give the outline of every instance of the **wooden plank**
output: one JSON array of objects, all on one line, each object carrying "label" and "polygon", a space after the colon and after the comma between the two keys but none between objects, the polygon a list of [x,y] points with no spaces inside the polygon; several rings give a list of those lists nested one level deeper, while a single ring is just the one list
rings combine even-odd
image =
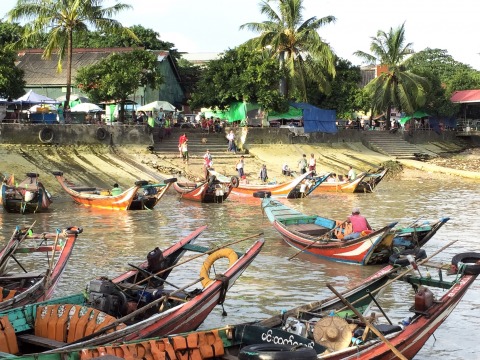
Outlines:
[{"label": "wooden plank", "polygon": [[18,336],[17,334],[17,339],[25,343],[27,343],[51,349],[56,349],[67,345],[67,343],[54,340],[29,334],[19,334]]},{"label": "wooden plank", "polygon": [[3,275],[5,276],[0,276],[0,281],[11,280],[27,279],[32,278],[36,278],[45,275],[46,271],[47,270],[43,271],[38,270],[40,271],[36,271],[25,273],[5,274]]}]

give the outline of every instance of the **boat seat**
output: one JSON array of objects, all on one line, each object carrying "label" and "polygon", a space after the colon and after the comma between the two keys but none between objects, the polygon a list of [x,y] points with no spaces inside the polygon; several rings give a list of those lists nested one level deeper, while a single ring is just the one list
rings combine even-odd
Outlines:
[{"label": "boat seat", "polygon": [[0,302],[3,302],[9,300],[13,298],[17,292],[17,290],[11,290],[0,287]]},{"label": "boat seat", "polygon": [[[402,327],[398,325],[382,324],[374,324],[375,328],[381,332],[385,336],[402,330]],[[365,330],[365,328],[358,328],[354,331],[353,336],[356,338],[362,338]],[[370,331],[368,337],[372,337],[373,338],[377,336],[374,333]]]},{"label": "boat seat", "polygon": [[[66,343],[71,343],[96,332],[116,321],[117,319],[96,309],[80,305],[68,304],[55,304],[53,305],[38,306],[37,310],[34,330],[35,336]],[[122,323],[107,331],[107,333],[120,329],[126,326]]]},{"label": "boat seat", "polygon": [[5,317],[0,317],[0,352],[11,354],[18,354],[19,350],[16,336],[15,331],[12,325],[9,320],[8,316],[3,316]]}]

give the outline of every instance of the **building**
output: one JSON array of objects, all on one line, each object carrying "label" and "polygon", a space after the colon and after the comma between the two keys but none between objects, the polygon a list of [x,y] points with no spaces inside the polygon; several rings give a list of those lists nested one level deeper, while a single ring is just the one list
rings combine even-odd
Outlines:
[{"label": "building", "polygon": [[[48,60],[42,58],[43,49],[29,49],[18,52],[17,66],[25,72],[24,78],[26,82],[26,86],[25,91],[32,90],[39,94],[55,99],[59,98],[65,95],[66,91],[66,68],[60,74],[57,70],[58,56],[55,54]],[[184,95],[179,76],[175,63],[168,51],[162,51],[154,50],[158,60],[158,67],[164,79],[164,82],[159,89],[154,89],[141,87],[135,93],[131,95],[129,99],[141,105],[158,100],[167,101],[180,108],[184,100]],[[78,71],[82,67],[94,65],[107,57],[112,53],[129,52],[134,50],[134,48],[78,48],[73,49],[72,72],[72,84]],[[73,94],[85,95],[78,89],[72,87],[71,92]]]}]

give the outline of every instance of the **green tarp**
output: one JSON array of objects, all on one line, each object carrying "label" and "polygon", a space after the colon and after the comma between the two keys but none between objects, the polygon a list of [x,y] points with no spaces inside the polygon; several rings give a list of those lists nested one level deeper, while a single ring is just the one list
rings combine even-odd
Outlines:
[{"label": "green tarp", "polygon": [[302,119],[303,115],[303,110],[299,108],[296,108],[292,106],[290,106],[288,111],[284,113],[270,112],[269,111],[268,117],[268,121],[280,120],[281,119],[294,120],[298,120]]},{"label": "green tarp", "polygon": [[400,120],[399,118],[399,123],[402,125],[404,125],[408,120],[413,119],[420,119],[425,117],[429,117],[430,115],[422,111],[416,111],[414,114],[403,117]]},{"label": "green tarp", "polygon": [[223,120],[227,120],[229,122],[239,121],[244,120],[247,116],[252,117],[252,112],[255,113],[261,107],[257,104],[253,103],[233,102],[229,107],[228,110],[222,111],[218,110],[206,109],[201,110],[204,114],[207,119],[212,116],[215,118],[219,118]]}]

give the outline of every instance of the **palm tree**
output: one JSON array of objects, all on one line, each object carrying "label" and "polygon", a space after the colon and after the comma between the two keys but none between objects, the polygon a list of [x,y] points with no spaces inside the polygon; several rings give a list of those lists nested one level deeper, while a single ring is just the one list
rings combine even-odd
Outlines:
[{"label": "palm tree", "polygon": [[329,45],[323,41],[318,33],[318,29],[327,24],[335,22],[335,17],[329,16],[318,19],[314,16],[303,22],[302,12],[304,9],[302,0],[278,0],[278,12],[270,6],[269,0],[265,0],[260,3],[261,13],[266,15],[269,20],[261,23],[245,23],[239,29],[247,29],[259,33],[258,37],[248,40],[246,44],[255,49],[263,51],[267,50],[271,56],[278,58],[281,69],[286,68],[288,76],[280,83],[280,91],[288,100],[290,90],[297,90],[303,101],[307,101],[306,86],[306,78],[317,79],[321,91],[329,93],[329,83],[328,79],[335,76],[335,56]]},{"label": "palm tree", "polygon": [[390,115],[392,107],[396,107],[401,111],[412,113],[425,104],[426,94],[429,90],[430,86],[428,80],[423,77],[408,71],[403,64],[407,57],[414,52],[411,43],[406,43],[404,24],[394,30],[391,27],[389,33],[379,30],[376,37],[372,37],[370,49],[372,55],[361,51],[357,51],[353,54],[363,59],[368,63],[374,65],[377,63],[386,67],[386,71],[381,74],[370,82],[365,88],[371,97],[373,111],[387,111],[387,128],[390,128]]},{"label": "palm tree", "polygon": [[71,82],[73,43],[73,35],[78,33],[87,32],[90,27],[107,32],[126,32],[136,38],[130,30],[126,29],[117,21],[109,18],[122,10],[131,9],[130,5],[118,3],[110,7],[102,7],[103,0],[18,0],[16,5],[8,14],[9,21],[24,21],[25,24],[21,40],[14,46],[18,48],[34,44],[45,36],[47,42],[42,56],[48,60],[54,52],[58,54],[58,61],[57,68],[58,72],[62,72],[62,64],[66,57],[67,77],[66,104],[69,103],[71,91]]}]

